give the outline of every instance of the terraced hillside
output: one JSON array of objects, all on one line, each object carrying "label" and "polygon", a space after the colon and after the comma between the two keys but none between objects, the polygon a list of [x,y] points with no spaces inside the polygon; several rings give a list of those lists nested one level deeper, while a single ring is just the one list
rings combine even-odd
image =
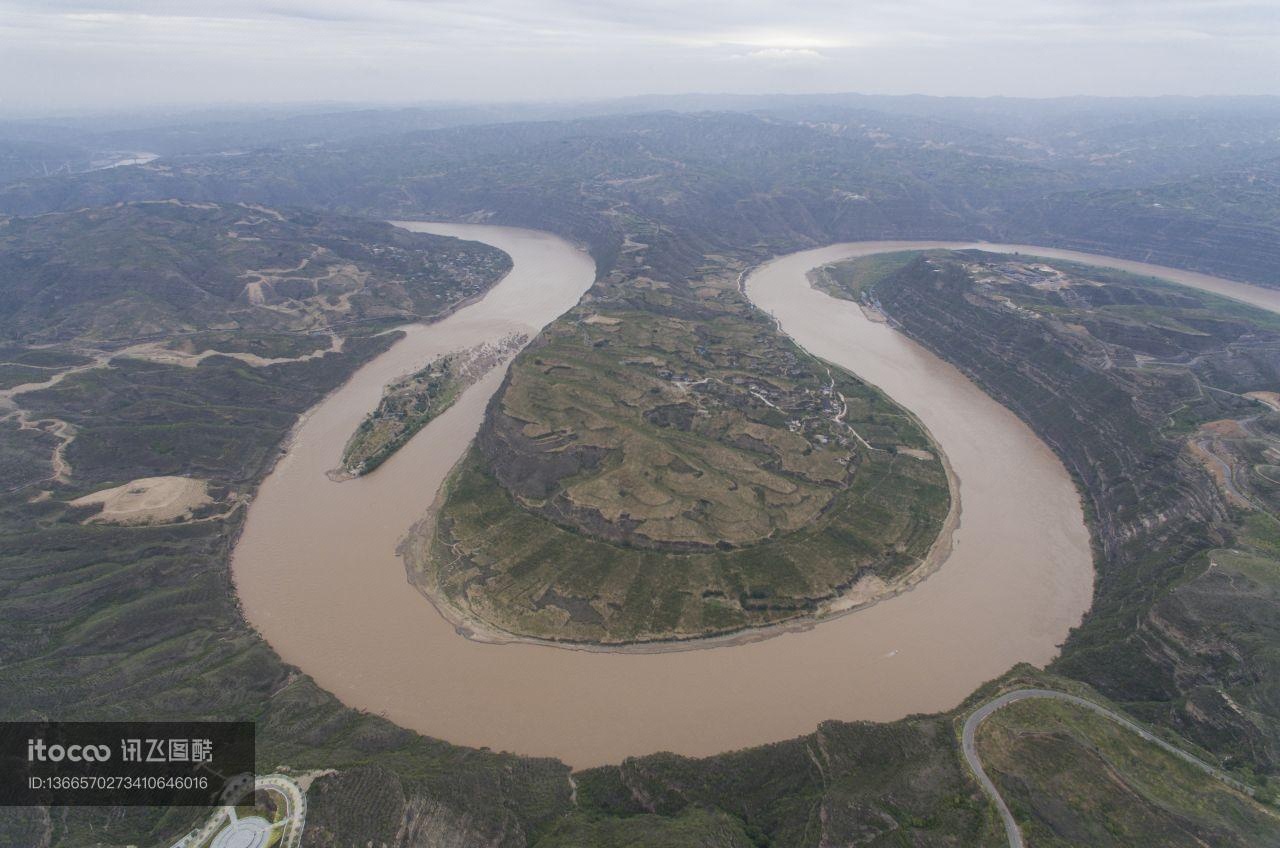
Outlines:
[{"label": "terraced hillside", "polygon": [[976,744],[984,765],[1015,815],[1028,845],[1056,848],[1149,845],[1190,848],[1207,845],[1223,848],[1274,844],[1280,827],[1280,812],[1259,803],[1170,754],[1163,752],[1136,734],[1082,707],[1055,701],[1023,701],[997,712],[981,726]]},{"label": "terraced hillside", "polygon": [[386,224],[243,204],[220,204],[174,201],[133,203],[30,218],[0,218],[0,339],[28,344],[72,341],[113,344],[179,334],[190,335],[185,350],[195,353],[224,339],[226,331],[292,332],[324,331],[334,325],[433,316],[464,298],[481,293],[511,267],[505,254],[486,246],[408,232]]},{"label": "terraced hillside", "polygon": [[767,321],[722,312],[699,321],[594,305],[556,323],[518,359],[490,409],[475,449],[448,484],[448,495],[411,556],[411,574],[428,593],[482,627],[554,640],[616,642],[680,639],[735,631],[870,601],[926,561],[950,504],[945,468],[920,425],[876,390],[812,358],[779,336]]},{"label": "terraced hillside", "polygon": [[1274,315],[1211,295],[1149,279],[1061,262],[970,253],[928,253],[879,281],[870,293],[908,333],[962,368],[985,389],[1024,418],[1061,457],[1081,486],[1095,540],[1099,576],[1093,607],[1053,668],[1087,681],[1141,716],[1176,727],[1209,749],[1268,774],[1280,767],[1280,668],[1276,664],[1280,607],[1275,582],[1280,519],[1270,502],[1269,460],[1280,448],[1273,435],[1280,420],[1269,395],[1280,382],[1280,322]]}]

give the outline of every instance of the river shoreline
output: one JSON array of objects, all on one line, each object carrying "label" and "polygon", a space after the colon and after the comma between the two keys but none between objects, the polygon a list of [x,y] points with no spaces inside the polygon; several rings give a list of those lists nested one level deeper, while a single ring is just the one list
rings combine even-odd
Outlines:
[{"label": "river shoreline", "polygon": [[[908,408],[900,407],[922,430],[943,466],[948,481],[949,507],[932,545],[916,566],[888,581],[873,575],[858,581],[834,597],[822,601],[817,610],[777,622],[704,635],[675,636],[613,643],[587,640],[561,640],[516,633],[485,620],[449,601],[434,584],[415,578],[415,574],[427,577],[427,571],[417,568],[418,560],[432,540],[434,519],[447,493],[446,488],[458,465],[453,468],[423,517],[412,526],[397,546],[397,553],[404,561],[408,581],[454,629],[458,635],[477,643],[497,645],[524,644],[594,653],[627,654],[653,654],[735,647],[774,638],[785,634],[805,632],[833,619],[859,612],[908,592],[936,573],[949,558],[962,514],[959,480],[946,453],[930,431]],[[745,283],[764,262],[743,270],[737,278],[737,290],[750,302]],[[338,471],[330,471],[330,479],[341,481],[352,479],[351,475],[338,476]],[[772,320],[776,331],[785,334],[777,320]],[[868,584],[861,592],[858,586]]]},{"label": "river shoreline", "polygon": [[453,469],[427,511],[400,541],[396,551],[404,562],[407,580],[462,637],[477,643],[496,645],[525,644],[583,652],[615,654],[652,654],[729,648],[758,642],[791,633],[806,632],[829,621],[864,610],[914,589],[939,570],[951,554],[956,530],[960,527],[962,508],[959,492],[959,481],[945,453],[922,422],[917,422],[939,456],[947,477],[950,494],[949,509],[929,550],[915,567],[888,582],[874,576],[869,579],[884,585],[857,601],[860,580],[843,593],[823,602],[819,610],[767,625],[712,634],[615,643],[545,639],[514,633],[477,617],[452,603],[435,588],[415,579],[417,559],[431,542],[435,517],[447,494],[447,484],[454,474]]},{"label": "river shoreline", "polygon": [[1090,603],[1093,560],[1076,489],[1060,462],[1027,426],[940,359],[863,314],[856,305],[810,291],[803,271],[839,257],[828,248],[766,262],[746,281],[752,295],[775,297],[782,328],[809,352],[865,378],[915,415],[941,449],[958,490],[951,549],[911,591],[817,621],[785,622],[768,638],[730,636],[715,650],[597,651],[523,643],[487,644],[464,638],[411,587],[398,548],[470,443],[506,370],[495,368],[372,474],[337,484],[325,478],[354,427],[380,399],[383,385],[434,355],[521,328],[532,335],[577,302],[595,279],[594,263],[576,247],[546,234],[477,225],[415,225],[434,232],[489,242],[513,255],[513,272],[482,300],[433,325],[406,327],[407,338],[373,359],[299,422],[286,452],[255,498],[234,553],[233,574],[245,616],[277,653],[346,703],[430,736],[458,744],[561,759],[577,768],[663,750],[694,757],[794,737],[829,719],[882,721],[954,707],[977,686],[1019,662],[1046,663]]}]

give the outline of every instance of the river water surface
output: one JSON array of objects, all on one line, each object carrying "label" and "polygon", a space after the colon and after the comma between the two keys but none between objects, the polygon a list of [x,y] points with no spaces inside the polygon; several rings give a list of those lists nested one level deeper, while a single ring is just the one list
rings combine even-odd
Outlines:
[{"label": "river water surface", "polygon": [[[442,353],[515,333],[533,334],[575,304],[593,281],[594,265],[584,252],[551,235],[486,225],[402,224],[408,228],[484,241],[510,253],[515,269],[484,298],[436,324],[408,327],[408,336],[362,369],[303,418],[287,452],[255,497],[233,560],[233,575],[247,618],[286,661],[295,664],[347,704],[451,743],[554,756],[580,768],[661,750],[699,756],[804,734],[825,719],[889,720],[953,707],[978,685],[1022,661],[1045,664],[1089,605],[1093,575],[1089,542],[1076,492],[1063,466],[1026,426],[951,367],[887,326],[867,319],[857,305],[816,292],[806,284],[807,270],[837,259],[895,249],[968,245],[914,242],[854,243],[807,251],[775,259],[748,275],[746,293],[804,347],[875,384],[918,415],[944,449],[959,480],[960,520],[951,554],[939,571],[910,592],[804,631],[734,646],[651,654],[592,652],[525,644],[487,645],[462,638],[407,581],[396,545],[434,498],[443,479],[474,436],[488,400],[502,380],[501,368],[479,382],[372,475],[341,483],[327,479],[353,429],[378,402],[383,385]],[[1043,248],[981,245],[987,249],[1027,251],[1152,273],[1280,309],[1280,294],[1183,272]]]}]

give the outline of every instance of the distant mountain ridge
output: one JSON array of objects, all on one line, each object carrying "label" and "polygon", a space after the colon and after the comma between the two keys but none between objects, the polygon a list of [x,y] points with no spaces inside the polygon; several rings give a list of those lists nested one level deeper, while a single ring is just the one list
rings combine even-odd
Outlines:
[{"label": "distant mountain ridge", "polygon": [[[172,148],[173,154],[145,165],[68,175],[25,177],[0,186],[0,211],[26,215],[138,200],[180,199],[305,207],[368,217],[420,216],[496,222],[550,229],[587,245],[607,268],[629,235],[643,232],[655,270],[675,278],[692,271],[706,254],[756,246],[765,254],[834,241],[874,238],[962,238],[1015,239],[1077,247],[1204,270],[1269,285],[1280,285],[1280,194],[1260,192],[1246,210],[1223,203],[1226,188],[1253,174],[1274,174],[1280,159],[1280,102],[1273,99],[994,101],[831,96],[734,100],[749,111],[668,111],[485,123],[489,118],[565,115],[565,111],[489,111],[450,123],[408,110],[330,113],[301,137],[262,128],[256,146]],[[721,103],[713,99],[676,102],[680,108]],[[142,146],[148,135],[110,138]],[[67,134],[47,131],[59,144],[68,145]],[[1160,195],[1180,199],[1156,208]]]}]

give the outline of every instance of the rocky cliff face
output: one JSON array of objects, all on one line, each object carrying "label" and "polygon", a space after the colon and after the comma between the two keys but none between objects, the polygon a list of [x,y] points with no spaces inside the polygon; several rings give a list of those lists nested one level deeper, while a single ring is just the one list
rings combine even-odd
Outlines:
[{"label": "rocky cliff face", "polygon": [[1252,764],[1265,774],[1280,768],[1280,665],[1271,646],[1280,644],[1280,593],[1274,584],[1213,558],[1205,569],[1161,597],[1138,626],[1136,637],[1146,655],[1168,672],[1183,703],[1168,716],[1178,731],[1201,740],[1209,748],[1224,753],[1231,762]]},{"label": "rocky cliff face", "polygon": [[[1161,435],[1160,427],[1170,410],[1200,394],[1197,382],[1176,371],[1147,371],[1114,367],[1120,348],[1133,360],[1133,345],[1153,346],[1162,333],[1136,326],[1130,328],[1133,339],[1104,341],[1077,323],[1043,320],[1020,314],[974,294],[975,282],[961,264],[943,264],[941,274],[923,260],[876,290],[884,305],[907,333],[958,366],[1001,403],[1027,421],[1058,454],[1079,483],[1092,512],[1095,536],[1104,563],[1124,558],[1127,547],[1163,541],[1190,522],[1218,522],[1226,516],[1224,502],[1203,471],[1180,459],[1183,439]],[[1167,342],[1162,345],[1166,353],[1180,353]]]},{"label": "rocky cliff face", "polygon": [[1210,316],[1198,327],[1169,319],[1192,306],[1199,315],[1205,303],[1187,300],[1175,290],[1146,292],[1143,303],[1133,304],[1131,294],[1085,289],[1086,297],[1002,281],[976,280],[973,254],[952,254],[918,261],[876,287],[879,300],[904,331],[956,365],[996,399],[1022,417],[1060,457],[1079,484],[1095,542],[1097,575],[1094,607],[1066,645],[1056,669],[1085,680],[1143,715],[1170,723],[1210,748],[1269,770],[1280,765],[1274,740],[1280,706],[1273,683],[1274,665],[1265,646],[1280,644],[1274,622],[1280,613],[1275,587],[1209,566],[1207,552],[1233,543],[1239,517],[1217,482],[1184,450],[1198,422],[1233,419],[1258,408],[1240,394],[1274,384],[1278,354],[1275,328],[1242,323],[1233,316]]}]

